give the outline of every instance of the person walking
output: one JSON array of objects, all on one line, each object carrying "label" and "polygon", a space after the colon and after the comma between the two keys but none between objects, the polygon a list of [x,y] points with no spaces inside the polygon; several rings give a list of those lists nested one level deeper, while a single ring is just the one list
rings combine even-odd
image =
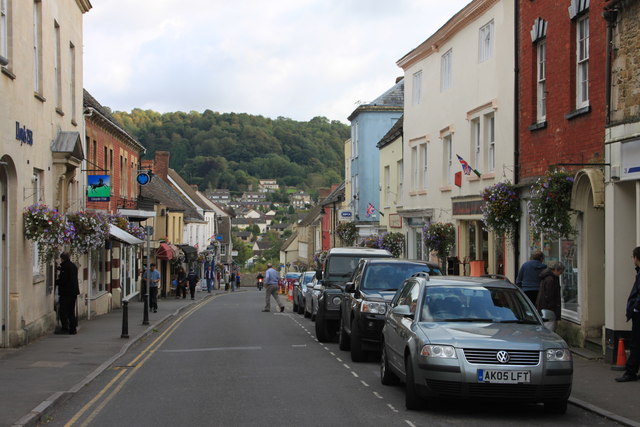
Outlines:
[{"label": "person walking", "polygon": [[630,354],[625,367],[625,373],[620,377],[614,379],[618,382],[623,382],[636,381],[638,378],[637,374],[640,367],[640,247],[635,247],[632,253],[636,274],[634,283],[627,301],[626,312],[626,319],[632,321],[632,326],[630,348]]},{"label": "person walking", "polygon": [[208,293],[211,293],[213,286],[214,288],[215,282],[214,284],[215,277],[215,273],[212,268],[210,264],[204,274],[205,277],[207,288]]},{"label": "person walking", "polygon": [[191,267],[190,271],[187,276],[187,281],[189,286],[189,290],[191,298],[191,300],[195,300],[195,294],[196,286],[198,282],[200,279],[193,269]]},{"label": "person walking", "polygon": [[156,313],[158,308],[157,302],[160,277],[160,272],[156,268],[156,264],[151,262],[150,266],[150,270],[145,271],[145,277],[147,281],[147,285],[149,290],[149,309]]},{"label": "person walking", "polygon": [[56,282],[58,289],[59,303],[58,307],[60,320],[62,325],[60,331],[56,331],[59,335],[68,333],[73,335],[77,333],[76,302],[79,294],[78,273],[77,267],[70,259],[69,253],[63,252],[60,256],[61,262],[59,269],[59,276]]},{"label": "person walking", "polygon": [[534,251],[531,256],[530,260],[525,262],[521,267],[516,279],[516,285],[520,287],[531,301],[535,303],[537,301],[537,297],[540,286],[540,273],[548,267],[544,263],[544,254],[540,251]]},{"label": "person walking", "polygon": [[186,298],[186,274],[183,267],[181,265],[178,269],[177,279],[176,296],[177,300],[182,294],[183,299]]},{"label": "person walking", "polygon": [[278,294],[278,282],[279,276],[277,271],[273,267],[271,263],[267,263],[267,269],[265,273],[266,297],[265,308],[262,312],[270,312],[270,298],[273,297],[280,309],[280,313],[284,311],[284,305],[280,301]]},{"label": "person walking", "polygon": [[549,329],[555,332],[558,322],[561,318],[561,291],[559,279],[565,269],[564,264],[560,262],[554,262],[540,274],[541,281],[540,283],[540,287],[535,304],[538,310],[547,309],[553,311],[556,317],[556,321],[552,322]]},{"label": "person walking", "polygon": [[235,282],[234,289],[232,290],[238,289],[240,286],[241,281],[241,277],[239,271],[237,271],[235,275]]}]

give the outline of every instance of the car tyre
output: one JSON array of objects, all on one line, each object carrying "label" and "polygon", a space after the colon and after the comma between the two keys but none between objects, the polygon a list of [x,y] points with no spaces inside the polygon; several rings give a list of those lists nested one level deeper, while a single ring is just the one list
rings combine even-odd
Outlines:
[{"label": "car tyre", "polygon": [[391,370],[388,362],[388,358],[386,352],[386,348],[383,342],[383,347],[381,355],[380,364],[380,373],[381,383],[384,385],[395,385],[399,383],[399,378]]},{"label": "car tyre", "polygon": [[341,317],[339,327],[339,338],[338,336],[339,346],[340,350],[347,351],[351,350],[350,349],[350,338],[345,331],[343,325],[343,321]]},{"label": "car tyre", "polygon": [[405,405],[406,409],[411,410],[417,410],[422,409],[426,406],[424,400],[422,400],[420,396],[416,387],[414,374],[413,370],[413,366],[408,356],[405,360],[405,366],[406,378],[405,382],[406,387],[405,396]]},{"label": "car tyre", "polygon": [[565,414],[567,410],[568,400],[560,400],[558,401],[554,401],[544,402],[544,406],[545,412],[556,414]]},{"label": "car tyre", "polygon": [[305,304],[304,311],[304,317],[307,318],[311,318],[312,314],[308,311],[306,310],[306,306]]},{"label": "car tyre", "polygon": [[315,327],[316,337],[319,342],[330,342],[331,338],[328,327],[323,315],[322,316],[323,311],[319,310],[316,317]]},{"label": "car tyre", "polygon": [[298,308],[297,313],[301,315],[303,315],[305,310],[305,303],[303,299],[302,304],[298,304]]},{"label": "car tyre", "polygon": [[351,360],[354,362],[361,362],[365,361],[366,357],[366,353],[362,347],[362,342],[359,329],[357,320],[353,319],[351,326],[350,346],[351,352]]},{"label": "car tyre", "polygon": [[296,312],[298,311],[298,307],[297,300],[295,297],[293,300],[293,310],[291,311]]}]

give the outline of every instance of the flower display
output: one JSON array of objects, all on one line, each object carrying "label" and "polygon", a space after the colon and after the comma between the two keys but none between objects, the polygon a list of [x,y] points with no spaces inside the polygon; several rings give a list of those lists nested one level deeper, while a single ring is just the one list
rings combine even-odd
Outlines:
[{"label": "flower display", "polygon": [[109,224],[107,216],[101,213],[95,212],[87,212],[82,211],[74,213],[68,214],[66,219],[74,226],[75,233],[70,243],[72,253],[79,253],[83,254],[102,246],[109,235]]},{"label": "flower display", "polygon": [[451,223],[444,223],[436,222],[425,226],[423,229],[423,237],[425,245],[432,251],[436,252],[443,265],[446,260],[446,258],[455,244],[455,226]]},{"label": "flower display", "polygon": [[131,234],[135,237],[145,241],[146,235],[144,227],[138,226],[132,223],[126,217],[119,215],[109,215],[109,223],[110,223]]},{"label": "flower display", "polygon": [[60,214],[56,209],[51,209],[43,204],[35,204],[28,207],[23,214],[25,238],[37,242],[40,259],[45,262],[49,262],[57,258],[61,251],[63,246],[70,243],[75,234],[75,228],[67,219],[64,215]]},{"label": "flower display", "polygon": [[405,243],[405,237],[403,233],[397,232],[392,232],[383,234],[382,241],[382,248],[389,250],[394,258],[399,258],[403,252]]},{"label": "flower display", "polygon": [[539,178],[531,188],[531,199],[529,203],[529,209],[531,228],[533,232],[537,234],[542,233],[547,237],[553,239],[563,237],[568,237],[576,232],[571,223],[571,209],[570,205],[572,188],[574,179],[567,171],[547,171],[545,175]]},{"label": "flower display", "polygon": [[484,202],[482,207],[483,221],[486,229],[500,236],[505,235],[511,242],[517,234],[521,213],[519,194],[514,185],[509,182],[501,182],[492,186],[485,188],[482,194]]},{"label": "flower display", "polygon": [[144,240],[146,239],[146,235],[145,228],[141,226],[133,224],[134,223],[129,223],[127,230],[129,233],[139,239]]},{"label": "flower display", "polygon": [[327,256],[327,251],[321,251],[314,254],[314,262],[316,266],[316,269],[322,269],[323,266]]},{"label": "flower display", "polygon": [[357,237],[357,229],[355,224],[351,222],[344,222],[339,224],[336,228],[336,232],[340,239],[341,239],[345,246],[353,246]]}]

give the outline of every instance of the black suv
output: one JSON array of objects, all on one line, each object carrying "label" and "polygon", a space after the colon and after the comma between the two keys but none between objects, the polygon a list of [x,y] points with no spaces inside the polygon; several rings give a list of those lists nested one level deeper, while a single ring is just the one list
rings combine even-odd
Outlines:
[{"label": "black suv", "polygon": [[419,272],[424,272],[430,275],[442,275],[437,264],[424,261],[417,261],[402,259],[362,259],[353,274],[352,280],[346,284],[344,297],[342,301],[339,331],[339,346],[341,350],[351,350],[351,360],[358,363],[364,360],[368,351],[381,351],[382,329],[384,325],[386,311],[389,303],[404,280]]},{"label": "black suv", "polygon": [[345,283],[349,281],[360,260],[364,258],[391,258],[392,254],[388,250],[358,247],[354,248],[334,248],[330,249],[324,262],[323,269],[317,272],[318,284],[322,285],[322,290],[318,298],[318,310],[315,322],[315,330],[318,341],[325,342],[332,340],[335,336],[340,318],[340,309]]}]

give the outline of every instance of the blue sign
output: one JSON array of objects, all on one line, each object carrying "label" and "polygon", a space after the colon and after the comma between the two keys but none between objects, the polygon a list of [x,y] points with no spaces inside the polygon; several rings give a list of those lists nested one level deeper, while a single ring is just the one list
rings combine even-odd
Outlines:
[{"label": "blue sign", "polygon": [[216,234],[216,240],[221,241],[223,240],[223,235],[221,234]]},{"label": "blue sign", "polygon": [[17,140],[21,141],[21,145],[25,144],[33,146],[33,132],[29,129],[26,128],[26,126],[20,127],[20,123],[16,120],[16,140]]},{"label": "blue sign", "polygon": [[139,185],[145,185],[149,183],[151,179],[150,175],[146,172],[139,172],[136,179]]},{"label": "blue sign", "polygon": [[342,218],[351,218],[353,215],[354,214],[350,211],[344,211],[340,213],[340,214]]}]

